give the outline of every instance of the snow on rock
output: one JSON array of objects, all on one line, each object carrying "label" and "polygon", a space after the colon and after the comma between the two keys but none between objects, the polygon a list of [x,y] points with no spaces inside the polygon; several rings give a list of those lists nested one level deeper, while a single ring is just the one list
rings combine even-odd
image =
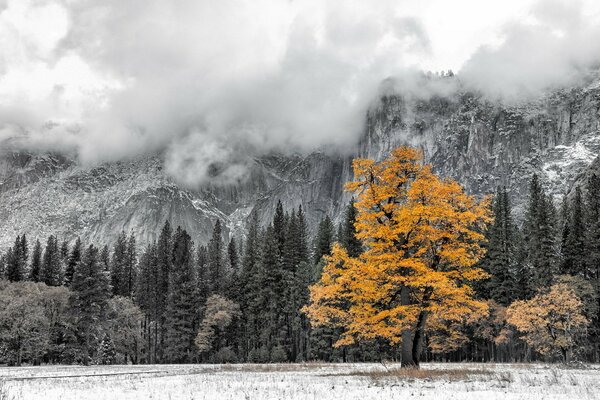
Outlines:
[{"label": "snow on rock", "polygon": [[[338,224],[351,194],[343,191],[344,184],[352,178],[351,156],[319,151],[308,154],[271,154],[256,158],[250,168],[248,180],[235,185],[223,186],[208,185],[198,188],[184,188],[163,172],[161,156],[153,155],[91,167],[80,166],[66,155],[38,154],[0,149],[0,251],[12,244],[16,235],[22,233],[43,241],[50,233],[72,242],[77,237],[100,244],[111,244],[122,230],[135,232],[141,246],[154,241],[165,219],[188,230],[196,243],[207,243],[216,218],[222,220],[227,236],[243,236],[250,213],[255,210],[261,224],[265,225],[272,220],[277,201],[281,199],[286,209],[303,207],[311,232],[327,213]],[[558,201],[587,169],[600,151],[600,81],[596,80],[584,86],[559,90],[529,102],[507,106],[460,90],[446,97],[417,98],[406,93],[387,94],[367,112],[364,136],[354,151],[357,156],[383,159],[396,145],[407,144],[423,149],[426,161],[432,163],[437,173],[457,179],[469,192],[479,195],[494,192],[497,186],[505,184],[513,198],[517,219],[523,215],[531,175],[538,172],[545,187]]]}]

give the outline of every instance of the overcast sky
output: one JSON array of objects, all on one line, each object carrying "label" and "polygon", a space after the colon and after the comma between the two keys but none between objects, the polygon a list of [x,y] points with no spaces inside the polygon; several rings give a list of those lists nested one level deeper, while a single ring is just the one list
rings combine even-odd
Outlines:
[{"label": "overcast sky", "polygon": [[84,164],[131,157],[149,151],[165,150],[167,169],[190,186],[206,179],[206,165],[221,161],[227,165],[220,180],[243,178],[250,156],[273,149],[309,150],[319,146],[339,146],[354,142],[361,130],[365,110],[376,95],[379,83],[386,77],[409,76],[413,70],[455,70],[466,83],[492,96],[508,100],[535,95],[546,88],[576,82],[582,69],[600,61],[600,1],[467,0],[332,0],[285,1],[281,0],[0,0],[0,141],[17,136],[31,148],[72,150]]}]

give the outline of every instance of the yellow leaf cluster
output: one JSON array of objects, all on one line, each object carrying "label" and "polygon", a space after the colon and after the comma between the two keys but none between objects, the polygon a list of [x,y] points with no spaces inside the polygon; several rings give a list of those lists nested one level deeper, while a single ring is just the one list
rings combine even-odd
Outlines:
[{"label": "yellow leaf cluster", "polygon": [[565,352],[571,349],[575,344],[577,337],[583,333],[589,322],[583,314],[583,304],[571,287],[565,283],[559,283],[552,286],[548,292],[539,294],[527,301],[516,301],[510,305],[507,311],[507,322],[524,335],[524,340],[542,354],[551,354],[560,350]]},{"label": "yellow leaf cluster", "polygon": [[[366,251],[354,259],[339,245],[334,246],[332,255],[327,258],[321,279],[310,288],[310,304],[304,310],[314,325],[330,325],[343,328],[343,335],[336,345],[345,345],[364,339],[385,338],[393,344],[400,342],[402,331],[414,328],[419,316],[428,315],[432,321],[445,321],[450,325],[487,312],[486,304],[473,299],[472,282],[486,277],[485,272],[475,266],[484,254],[481,244],[484,239],[483,228],[490,222],[489,199],[478,202],[474,197],[467,195],[459,184],[451,180],[440,178],[432,173],[430,166],[421,164],[422,156],[418,150],[407,147],[399,147],[386,159],[380,162],[367,159],[354,159],[354,181],[347,184],[347,190],[353,192],[357,198],[357,236],[366,245]],[[401,300],[401,288],[409,289],[410,299]]]}]

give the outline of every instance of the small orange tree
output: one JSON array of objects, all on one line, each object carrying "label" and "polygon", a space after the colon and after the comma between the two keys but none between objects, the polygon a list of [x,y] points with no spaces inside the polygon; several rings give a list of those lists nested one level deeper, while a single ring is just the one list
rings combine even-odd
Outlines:
[{"label": "small orange tree", "polygon": [[402,367],[417,367],[428,317],[433,315],[437,326],[444,320],[449,326],[477,315],[483,315],[488,311],[485,303],[473,299],[473,290],[469,283],[486,277],[485,272],[475,266],[485,252],[480,244],[483,240],[482,229],[490,220],[488,200],[479,203],[472,197],[465,194],[461,186],[454,181],[441,179],[432,173],[430,166],[421,164],[421,152],[408,147],[398,147],[384,161],[378,162],[368,159],[355,159],[353,163],[355,179],[345,187],[357,195],[357,235],[367,248],[359,257],[350,257],[341,246],[335,245],[318,282],[310,288],[310,304],[303,309],[314,326],[328,325],[342,328],[342,335],[335,345],[339,346],[351,344],[358,340],[370,340],[378,337],[386,339],[392,344],[402,344]]},{"label": "small orange tree", "polygon": [[583,313],[584,305],[571,287],[566,283],[559,283],[554,285],[546,292],[540,293],[528,301],[516,301],[507,308],[507,322],[524,335],[524,340],[536,350],[545,355],[549,355],[560,352],[564,362],[570,361],[572,349],[576,343],[578,337],[584,334],[589,322]]}]

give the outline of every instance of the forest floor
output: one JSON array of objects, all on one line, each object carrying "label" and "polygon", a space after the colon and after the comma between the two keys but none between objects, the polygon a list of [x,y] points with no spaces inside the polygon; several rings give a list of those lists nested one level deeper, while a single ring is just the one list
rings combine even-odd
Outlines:
[{"label": "forest floor", "polygon": [[478,364],[474,363],[444,364],[435,363],[423,365],[422,370],[404,371],[396,364],[334,364],[308,363],[304,364],[176,365],[115,366],[56,366],[0,368],[0,400],[54,400],[111,399],[128,400],[165,399],[174,400],[227,399],[270,400],[281,399],[342,400],[399,399],[409,398],[430,399],[470,399],[474,400],[521,399],[543,400],[550,399],[600,399],[600,364],[578,368],[568,368],[556,365],[538,364]]}]

